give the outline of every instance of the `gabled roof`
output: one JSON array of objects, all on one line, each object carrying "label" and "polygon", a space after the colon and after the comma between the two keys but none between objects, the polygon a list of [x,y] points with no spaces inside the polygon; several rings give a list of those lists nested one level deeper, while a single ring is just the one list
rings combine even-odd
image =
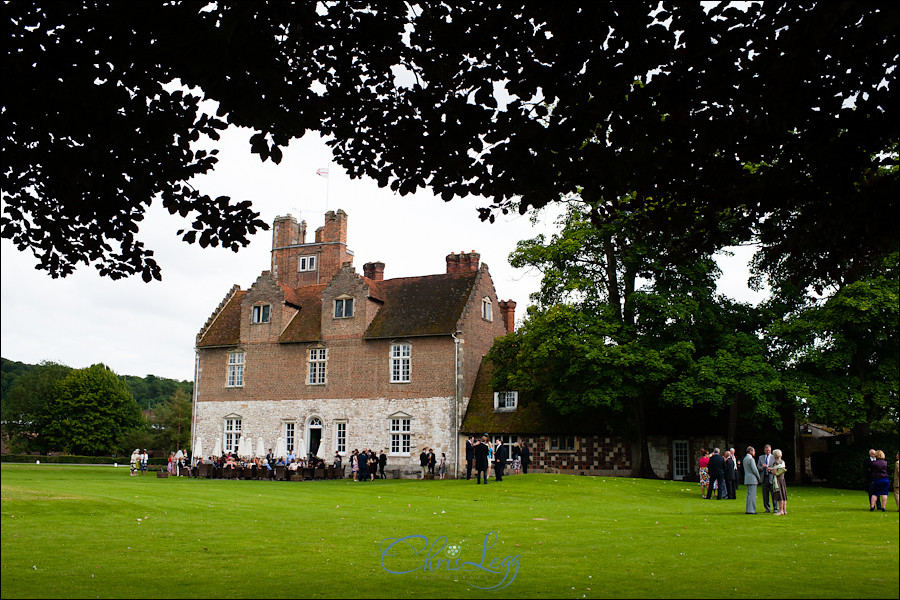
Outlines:
[{"label": "gabled roof", "polygon": [[285,290],[285,302],[299,310],[287,325],[279,338],[279,343],[313,342],[322,340],[321,330],[322,294],[325,284],[295,288],[290,288],[286,286],[282,286]]},{"label": "gabled roof", "polygon": [[370,283],[370,296],[384,302],[363,336],[367,339],[378,339],[402,337],[412,337],[454,334],[477,279],[477,271],[458,274],[447,274],[391,279]]},{"label": "gabled roof", "polygon": [[241,303],[247,292],[234,286],[228,297],[209,320],[205,329],[198,338],[197,347],[206,347],[234,345],[240,343]]}]

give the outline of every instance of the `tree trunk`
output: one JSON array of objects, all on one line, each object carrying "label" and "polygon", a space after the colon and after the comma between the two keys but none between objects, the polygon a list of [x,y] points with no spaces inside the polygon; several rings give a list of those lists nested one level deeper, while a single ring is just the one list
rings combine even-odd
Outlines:
[{"label": "tree trunk", "polygon": [[637,429],[640,448],[640,455],[637,468],[635,474],[637,477],[650,479],[659,479],[653,470],[650,462],[649,451],[649,444],[645,416],[644,398],[638,397],[633,402],[635,422]]},{"label": "tree trunk", "polygon": [[736,392],[733,397],[730,409],[726,444],[733,447],[736,443],[736,433],[739,410],[739,393]]}]

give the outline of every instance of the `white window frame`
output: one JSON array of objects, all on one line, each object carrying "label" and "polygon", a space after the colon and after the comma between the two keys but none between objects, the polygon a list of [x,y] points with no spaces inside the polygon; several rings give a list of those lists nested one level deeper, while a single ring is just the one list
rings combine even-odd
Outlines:
[{"label": "white window frame", "polygon": [[239,443],[242,433],[242,418],[238,416],[233,416],[224,419],[223,452],[227,454],[228,452],[237,453]]},{"label": "white window frame", "polygon": [[286,451],[289,453],[294,453],[296,436],[296,423],[292,421],[286,421],[284,424],[284,435],[286,447]]},{"label": "white window frame", "polygon": [[226,381],[226,387],[243,387],[243,381],[245,362],[245,353],[242,351],[228,352],[227,376]]},{"label": "white window frame", "polygon": [[341,456],[345,456],[347,453],[347,421],[335,421],[335,446],[336,450]]},{"label": "white window frame", "polygon": [[494,392],[494,410],[500,412],[507,412],[516,411],[518,404],[518,391],[502,391],[498,392]]},{"label": "white window frame", "polygon": [[335,319],[350,318],[354,317],[354,298],[350,297],[341,297],[334,300],[334,309],[333,314]]},{"label": "white window frame", "polygon": [[[565,453],[575,453],[578,449],[578,440],[577,436],[571,435],[554,435],[549,437],[548,444],[548,452]],[[570,437],[572,441],[572,448],[564,448],[561,446],[565,445]],[[554,440],[557,442],[556,447],[554,447]]]},{"label": "white window frame", "polygon": [[482,298],[482,318],[487,321],[493,321],[493,317],[492,302],[489,297]]},{"label": "white window frame", "polygon": [[326,384],[327,362],[327,348],[310,348],[308,356],[308,372],[307,385],[322,385]]},{"label": "white window frame", "polygon": [[689,452],[689,445],[688,440],[673,440],[673,480],[683,480],[690,472],[691,462]]},{"label": "white window frame", "polygon": [[316,271],[316,255],[306,255],[298,257],[298,271]]},{"label": "white window frame", "polygon": [[411,452],[411,424],[412,418],[407,416],[396,416],[390,418],[390,443],[389,448],[391,456],[410,456]]},{"label": "white window frame", "polygon": [[264,323],[269,323],[271,319],[271,307],[268,303],[263,305],[257,305],[252,307],[251,322],[255,324]]},{"label": "white window frame", "polygon": [[506,457],[507,455],[507,462],[511,463],[513,460],[513,448],[515,444],[519,441],[519,436],[511,434],[503,434],[499,436],[499,437],[503,445],[506,446],[507,450]]},{"label": "white window frame", "polygon": [[392,343],[390,350],[390,360],[389,364],[390,374],[390,383],[409,383],[411,380],[411,343]]}]

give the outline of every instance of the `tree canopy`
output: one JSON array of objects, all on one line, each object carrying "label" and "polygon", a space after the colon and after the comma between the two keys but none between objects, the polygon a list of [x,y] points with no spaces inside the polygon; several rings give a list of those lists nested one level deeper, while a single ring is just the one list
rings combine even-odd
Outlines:
[{"label": "tree canopy", "polygon": [[[196,150],[191,143],[231,125],[253,128],[250,151],[278,163],[288,142],[312,130],[327,136],[337,161],[354,177],[368,176],[403,194],[427,187],[447,200],[473,194],[489,199],[480,216],[493,219],[492,210],[529,210],[577,192],[604,223],[627,216],[642,223],[647,236],[689,231],[671,251],[673,260],[688,260],[734,239],[759,235],[772,265],[813,282],[850,277],[899,242],[893,219],[897,196],[897,43],[900,9],[892,3],[772,2],[732,5],[628,0],[614,3],[350,2],[298,3],[111,2],[3,3],[7,32],[6,77],[17,84],[3,91],[3,210],[0,234],[37,257],[39,268],[63,277],[83,262],[114,278],[140,273],[145,280],[161,277],[159,267],[136,233],[150,201],[191,221],[182,235],[186,242],[239,248],[263,223],[248,201],[209,197],[191,185],[191,178],[215,167],[215,151]],[[201,98],[217,102],[215,114],[204,113]]]}]

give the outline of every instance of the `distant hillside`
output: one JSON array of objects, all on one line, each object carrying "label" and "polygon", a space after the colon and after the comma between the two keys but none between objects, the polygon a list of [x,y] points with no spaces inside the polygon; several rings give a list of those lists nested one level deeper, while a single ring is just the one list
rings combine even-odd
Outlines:
[{"label": "distant hillside", "polygon": [[[188,396],[192,396],[192,381],[180,381],[149,375],[145,377],[140,377],[129,375],[120,375],[119,377],[124,380],[141,409],[149,409],[169,399],[177,389],[182,389]],[[10,360],[0,357],[0,391],[2,391],[2,401],[6,399],[8,390],[14,386],[17,380],[37,366]]]}]

